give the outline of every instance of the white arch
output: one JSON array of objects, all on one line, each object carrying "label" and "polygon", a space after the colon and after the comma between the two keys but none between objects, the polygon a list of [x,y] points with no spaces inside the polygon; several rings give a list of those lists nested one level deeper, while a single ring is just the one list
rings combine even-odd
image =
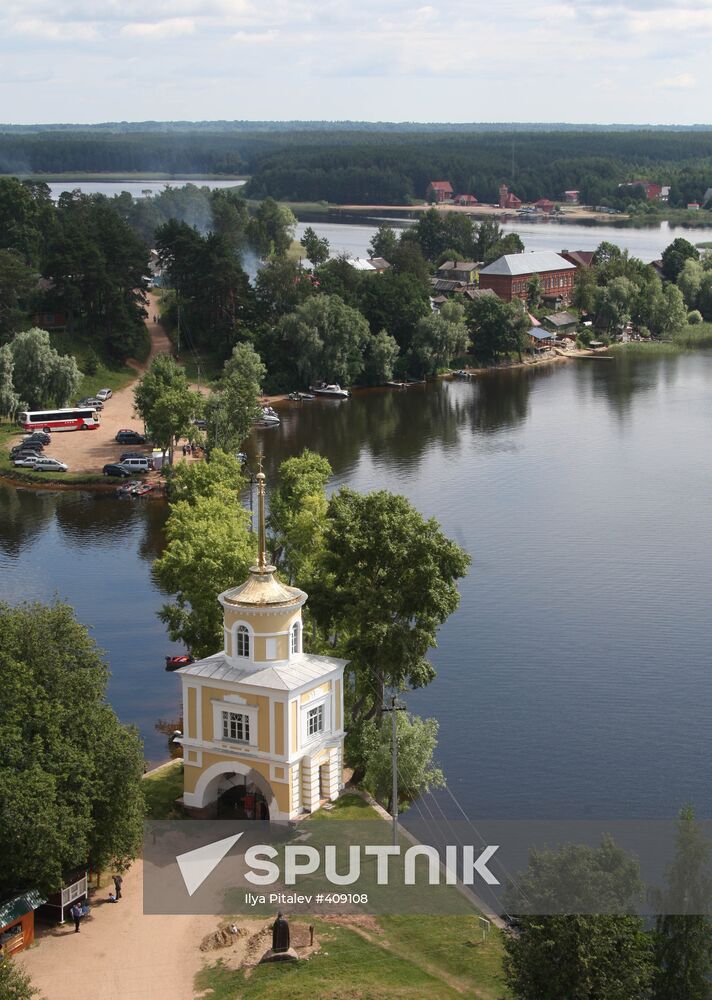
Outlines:
[{"label": "white arch", "polygon": [[[244,662],[254,662],[254,628],[248,621],[242,620],[236,620],[232,625],[230,630],[231,634],[232,648],[231,658],[235,663]],[[237,652],[237,637],[238,631],[242,626],[247,630],[249,655],[247,656],[240,656]]]},{"label": "white arch", "polygon": [[226,773],[243,775],[256,785],[264,796],[270,811],[270,817],[274,819],[281,818],[276,802],[273,790],[268,780],[260,773],[249,766],[238,761],[224,760],[216,763],[207,768],[199,777],[194,793],[184,793],[184,801],[186,806],[202,809],[216,800],[217,794],[209,797],[209,790],[217,778]]}]

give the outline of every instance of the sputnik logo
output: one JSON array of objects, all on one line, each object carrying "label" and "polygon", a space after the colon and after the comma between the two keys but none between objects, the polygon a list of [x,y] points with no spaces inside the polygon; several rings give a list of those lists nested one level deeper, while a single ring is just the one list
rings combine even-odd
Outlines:
[{"label": "sputnik logo", "polygon": [[192,896],[205,881],[237,842],[243,834],[240,833],[176,856],[177,863],[189,895]]}]

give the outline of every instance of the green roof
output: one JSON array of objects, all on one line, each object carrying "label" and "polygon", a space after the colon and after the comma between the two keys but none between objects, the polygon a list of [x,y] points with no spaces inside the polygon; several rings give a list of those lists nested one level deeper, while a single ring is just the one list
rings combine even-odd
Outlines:
[{"label": "green roof", "polygon": [[41,895],[37,890],[29,890],[28,892],[0,904],[0,928],[4,927],[16,921],[28,913],[33,911],[46,902],[46,898]]}]

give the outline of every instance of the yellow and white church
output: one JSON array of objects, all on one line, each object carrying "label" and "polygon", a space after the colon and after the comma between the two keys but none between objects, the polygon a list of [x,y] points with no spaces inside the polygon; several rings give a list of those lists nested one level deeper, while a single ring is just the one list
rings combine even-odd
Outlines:
[{"label": "yellow and white church", "polygon": [[277,580],[275,567],[266,563],[265,476],[261,470],[257,475],[258,499],[258,558],[245,583],[218,595],[224,612],[224,646],[219,652],[176,670],[181,675],[183,706],[184,807],[189,814],[204,817],[252,818],[275,821],[291,821],[318,808],[322,801],[336,799],[342,787],[344,727],[343,676],[347,661],[303,652],[302,610],[308,594]]}]

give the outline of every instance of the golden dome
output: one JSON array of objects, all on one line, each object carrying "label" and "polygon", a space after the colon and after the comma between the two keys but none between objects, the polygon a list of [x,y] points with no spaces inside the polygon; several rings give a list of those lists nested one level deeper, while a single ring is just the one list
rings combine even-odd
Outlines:
[{"label": "golden dome", "polygon": [[298,606],[306,602],[307,594],[300,589],[283,584],[275,577],[275,566],[256,566],[251,568],[249,577],[245,583],[223,593],[224,604],[234,606],[265,607],[265,606],[282,607]]}]

